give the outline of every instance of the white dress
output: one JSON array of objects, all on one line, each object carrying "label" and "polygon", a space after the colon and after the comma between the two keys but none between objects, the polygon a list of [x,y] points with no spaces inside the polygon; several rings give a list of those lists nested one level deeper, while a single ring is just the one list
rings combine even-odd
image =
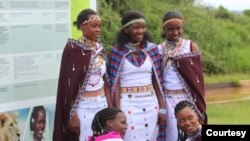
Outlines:
[{"label": "white dress", "polygon": [[[79,141],[86,141],[88,140],[88,136],[90,136],[94,133],[93,132],[91,128],[92,121],[94,117],[95,114],[99,111],[107,107],[107,102],[105,94],[104,93],[100,95],[93,97],[82,97],[80,101],[79,102],[79,106],[77,109],[77,113],[80,120],[80,132]],[[94,61],[94,67],[91,72],[89,80],[85,88],[85,91],[95,91],[100,89],[103,88],[104,84],[103,75],[105,74],[106,70],[106,63],[102,56],[98,55],[98,50],[96,54],[97,55]]]},{"label": "white dress", "polygon": [[[177,141],[178,137],[177,122],[174,113],[174,109],[177,103],[183,100],[189,100],[192,98],[191,97],[190,93],[171,94],[165,93],[164,96],[166,103],[166,111],[167,109],[166,118],[166,141]],[[163,77],[164,84],[163,84],[165,89],[171,90],[175,90],[184,89],[185,87],[181,78],[180,79],[180,75],[175,69],[169,61],[164,68]],[[175,55],[178,55],[191,52],[190,47],[190,40],[188,40],[182,39],[182,42],[179,49],[177,51]],[[163,55],[163,46],[160,44],[158,47],[160,54]]]},{"label": "white dress", "polygon": [[[126,133],[124,137],[124,141],[156,141],[158,131],[157,120],[159,107],[156,95],[154,90],[150,91],[133,93],[129,92],[125,93],[121,93],[120,106],[122,111],[125,113],[128,126]],[[143,64],[139,67],[135,66],[125,58],[123,65],[121,69],[120,76],[121,87],[136,87],[143,86],[152,85],[152,63],[148,55]]]}]

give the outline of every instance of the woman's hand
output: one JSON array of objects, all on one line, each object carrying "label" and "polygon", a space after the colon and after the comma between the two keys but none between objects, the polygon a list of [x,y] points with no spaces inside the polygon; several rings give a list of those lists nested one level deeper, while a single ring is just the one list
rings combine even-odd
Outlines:
[{"label": "woman's hand", "polygon": [[104,74],[103,78],[104,80],[104,88],[105,94],[107,101],[108,107],[113,107],[112,99],[111,96],[110,87],[107,80],[107,78]]},{"label": "woman's hand", "polygon": [[69,128],[72,133],[77,133],[75,134],[80,135],[80,120],[76,112],[72,117],[69,123]]},{"label": "woman's hand", "polygon": [[158,113],[158,122],[156,122],[160,125],[165,125],[166,123],[166,115],[161,113]]}]

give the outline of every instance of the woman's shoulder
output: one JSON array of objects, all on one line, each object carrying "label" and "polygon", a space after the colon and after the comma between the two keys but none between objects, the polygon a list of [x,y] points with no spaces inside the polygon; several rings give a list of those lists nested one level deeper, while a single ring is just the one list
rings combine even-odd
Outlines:
[{"label": "woman's shoulder", "polygon": [[84,45],[82,44],[84,43],[82,43],[78,40],[70,38],[69,38],[66,43],[64,50],[75,50],[82,49]]},{"label": "woman's shoulder", "polygon": [[157,44],[152,42],[147,42],[147,46],[149,47],[153,47],[152,48],[157,46]]},{"label": "woman's shoulder", "polygon": [[67,44],[80,45],[84,44],[78,40],[72,38],[68,38],[66,45]]},{"label": "woman's shoulder", "polygon": [[121,137],[120,133],[113,131],[109,132],[107,134],[101,135],[97,137],[96,137],[95,141],[123,141],[122,137]]},{"label": "woman's shoulder", "polygon": [[[74,39],[72,38],[68,38],[68,39],[66,43],[66,47],[80,47],[82,49],[87,50],[89,49],[85,47],[85,43],[83,41]],[[99,50],[99,48],[103,49],[102,43],[98,41],[97,43],[96,41],[96,45]]]},{"label": "woman's shoulder", "polygon": [[154,55],[152,56],[159,54],[159,52],[158,45],[154,43],[149,42],[148,41],[147,46],[144,50],[150,55]]},{"label": "woman's shoulder", "polygon": [[182,42],[184,45],[185,46],[189,49],[190,49],[191,52],[200,51],[198,45],[193,41],[189,39],[182,39]]},{"label": "woman's shoulder", "polygon": [[118,45],[114,45],[113,47],[112,45],[111,51],[117,51],[121,50],[121,47]]},{"label": "woman's shoulder", "polygon": [[126,50],[122,49],[123,48],[117,45],[114,45],[111,49],[111,54],[118,54],[122,56],[126,53]]},{"label": "woman's shoulder", "polygon": [[163,48],[166,46],[166,42],[165,41],[157,45],[157,47],[159,51],[160,54],[164,54],[161,52],[163,52]]}]

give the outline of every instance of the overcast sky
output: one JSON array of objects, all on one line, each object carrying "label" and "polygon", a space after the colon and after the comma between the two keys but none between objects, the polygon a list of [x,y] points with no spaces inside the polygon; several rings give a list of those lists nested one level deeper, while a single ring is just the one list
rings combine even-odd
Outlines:
[{"label": "overcast sky", "polygon": [[210,6],[217,7],[219,7],[221,5],[227,9],[231,11],[242,11],[246,9],[250,9],[250,0],[196,0],[196,1],[204,3]]}]

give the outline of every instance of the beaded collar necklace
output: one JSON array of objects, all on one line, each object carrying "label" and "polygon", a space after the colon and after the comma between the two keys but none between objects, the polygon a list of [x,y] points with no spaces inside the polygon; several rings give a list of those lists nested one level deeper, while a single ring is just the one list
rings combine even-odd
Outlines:
[{"label": "beaded collar necklace", "polygon": [[79,42],[81,42],[87,50],[96,51],[97,50],[97,46],[95,41],[92,41],[83,36],[79,39]]},{"label": "beaded collar necklace", "polygon": [[133,43],[129,42],[128,44],[135,47],[139,45],[140,43],[141,42]]},{"label": "beaded collar necklace", "polygon": [[180,38],[178,42],[172,42],[167,40],[164,42],[163,53],[164,55],[168,55],[169,57],[173,57],[177,55],[177,54],[180,49],[182,42],[182,38]]},{"label": "beaded collar necklace", "polygon": [[134,43],[130,43],[130,42],[125,46],[130,50],[136,52],[140,51],[142,49],[140,45],[141,42]]},{"label": "beaded collar necklace", "polygon": [[168,58],[171,57],[175,57],[179,51],[180,51],[182,42],[182,38],[179,38],[178,42],[171,42],[167,40],[165,42],[164,41],[162,45],[163,49],[163,56],[162,59],[163,57],[162,65],[164,69],[167,64],[171,64],[173,62]]}]

